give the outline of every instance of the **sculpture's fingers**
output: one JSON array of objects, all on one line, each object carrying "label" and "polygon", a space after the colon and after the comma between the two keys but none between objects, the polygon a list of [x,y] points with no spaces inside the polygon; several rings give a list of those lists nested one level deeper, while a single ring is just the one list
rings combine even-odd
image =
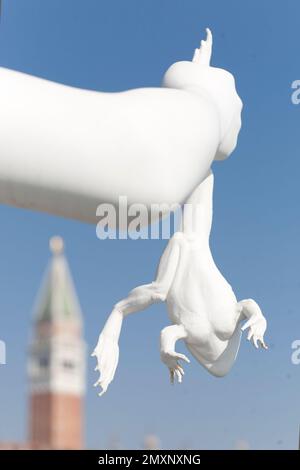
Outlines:
[{"label": "sculpture's fingers", "polygon": [[179,383],[183,382],[182,381],[182,377],[180,371],[177,369],[175,369],[175,373],[177,377]]},{"label": "sculpture's fingers", "polygon": [[254,345],[258,350],[259,347],[258,342],[259,338],[257,336],[253,336],[253,341]]},{"label": "sculpture's fingers", "polygon": [[184,371],[182,367],[181,367],[178,363],[177,368],[180,372],[183,376],[184,375]]},{"label": "sculpture's fingers", "polygon": [[198,60],[199,54],[199,50],[197,47],[194,52],[193,59],[192,57],[192,62],[197,62]]},{"label": "sculpture's fingers", "polygon": [[117,368],[118,362],[118,356],[117,354],[112,363],[108,362],[98,367],[101,375],[101,383],[100,385],[103,389],[103,384],[105,384],[104,389],[105,387],[105,392],[106,391],[110,383],[113,381],[115,373]]},{"label": "sculpture's fingers", "polygon": [[241,327],[242,332],[243,331],[248,328],[252,326],[256,321],[256,319],[252,317]]},{"label": "sculpture's fingers", "polygon": [[250,341],[253,335],[254,334],[252,329],[250,327],[250,329],[247,336],[247,340]]},{"label": "sculpture's fingers", "polygon": [[102,382],[100,385],[102,389],[101,392],[98,393],[99,398],[100,397],[107,391],[108,385],[104,385]]},{"label": "sculpture's fingers", "polygon": [[268,349],[268,346],[266,345],[263,337],[260,337],[259,339],[261,347],[266,350]]},{"label": "sculpture's fingers", "polygon": [[206,32],[207,36],[206,40],[210,42],[212,42],[212,33],[210,29],[211,28],[206,28]]},{"label": "sculpture's fingers", "polygon": [[113,380],[118,364],[118,358],[116,358],[115,361],[115,363],[112,370],[111,374],[111,378],[109,382],[109,383]]},{"label": "sculpture's fingers", "polygon": [[176,353],[176,358],[179,359],[180,359],[188,363],[190,363],[190,361],[187,356],[184,356],[186,355],[180,353]]},{"label": "sculpture's fingers", "polygon": [[113,375],[109,377],[103,377],[103,374],[102,374],[98,381],[93,385],[96,386],[100,386],[102,390],[101,391],[98,395],[98,396],[102,396],[107,390],[113,378]]},{"label": "sculpture's fingers", "polygon": [[170,380],[171,384],[174,384],[174,370],[172,369],[170,369]]},{"label": "sculpture's fingers", "polygon": [[97,364],[94,371],[99,371],[100,377],[94,385],[95,387],[99,385],[103,390],[97,395],[102,396],[107,390],[109,385],[112,381],[114,377],[118,363],[119,357],[119,348],[117,343],[113,341],[109,340],[102,335],[100,335],[98,343],[92,355],[97,357]]}]

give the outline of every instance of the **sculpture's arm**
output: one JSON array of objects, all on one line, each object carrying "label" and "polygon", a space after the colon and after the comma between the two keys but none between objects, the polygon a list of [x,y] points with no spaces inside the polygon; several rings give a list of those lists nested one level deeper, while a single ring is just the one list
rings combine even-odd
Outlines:
[{"label": "sculpture's arm", "polygon": [[95,370],[100,371],[100,377],[95,386],[100,385],[102,389],[101,395],[107,390],[108,386],[113,379],[118,362],[119,354],[119,350],[118,343],[123,320],[128,315],[143,310],[153,303],[165,300],[174,277],[179,259],[180,247],[177,236],[174,236],[169,242],[161,258],[155,281],[150,284],[140,286],[132,290],[127,297],[117,303],[109,316],[99,337],[97,345],[92,355],[96,357],[98,363]]},{"label": "sculpture's arm", "polygon": [[205,178],[194,190],[185,202],[184,207],[183,217],[181,225],[181,229],[183,233],[189,235],[193,234],[198,238],[208,241],[209,239],[212,223],[213,207],[213,197],[214,177],[212,171],[210,170]]}]

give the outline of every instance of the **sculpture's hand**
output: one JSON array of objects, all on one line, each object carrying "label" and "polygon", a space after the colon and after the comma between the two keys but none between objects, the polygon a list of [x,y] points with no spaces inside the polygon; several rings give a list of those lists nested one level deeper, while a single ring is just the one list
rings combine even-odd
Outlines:
[{"label": "sculpture's hand", "polygon": [[91,356],[96,356],[97,360],[97,365],[94,371],[99,371],[100,377],[94,385],[95,387],[99,385],[103,389],[99,394],[100,397],[106,392],[109,385],[113,380],[118,363],[119,355],[119,349],[118,342],[112,337],[106,335],[104,331],[100,334],[97,346]]},{"label": "sculpture's hand", "polygon": [[182,367],[179,361],[184,361],[188,363],[190,362],[188,358],[183,354],[177,353],[175,350],[175,345],[177,340],[182,339],[186,337],[186,332],[184,326],[175,324],[164,328],[161,332],[160,341],[160,354],[162,362],[169,368],[170,374],[171,383],[175,383],[174,382],[175,375],[179,383],[181,383],[183,378],[184,372]]},{"label": "sculpture's hand", "polygon": [[120,335],[123,319],[128,315],[144,309],[155,302],[164,301],[166,297],[164,290],[164,286],[157,282],[140,286],[132,290],[126,298],[117,303],[109,316],[99,337],[97,345],[92,355],[96,357],[98,363],[95,370],[100,372],[100,378],[94,385],[99,386],[103,389],[99,396],[103,395],[106,391],[109,385],[113,380],[118,363],[119,355],[119,348],[118,343]]},{"label": "sculpture's hand", "polygon": [[181,365],[178,361],[182,360],[190,364],[190,360],[183,354],[178,353],[175,351],[161,351],[161,359],[164,364],[166,364],[169,369],[170,373],[170,377],[171,383],[174,383],[174,380],[175,376],[176,376],[179,383],[181,383],[183,378],[184,372],[184,371]]},{"label": "sculpture's hand", "polygon": [[122,325],[123,318],[123,314],[116,309],[114,309],[106,322],[100,335],[95,349],[91,356],[97,357],[97,365],[95,369],[99,371],[100,377],[98,381],[93,386],[99,386],[103,389],[99,394],[99,396],[103,395],[112,381],[118,364],[119,354],[119,349],[118,342]]},{"label": "sculpture's hand", "polygon": [[268,348],[264,341],[264,334],[266,330],[267,326],[267,323],[265,317],[261,314],[255,314],[245,323],[241,329],[243,331],[249,328],[249,330],[247,338],[248,340],[253,342],[254,345],[257,349],[260,346],[265,349],[269,349]]}]

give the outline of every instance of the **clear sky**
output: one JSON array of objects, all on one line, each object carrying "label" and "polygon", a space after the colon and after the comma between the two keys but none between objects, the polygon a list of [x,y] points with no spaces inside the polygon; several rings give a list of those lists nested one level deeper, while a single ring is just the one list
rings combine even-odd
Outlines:
[{"label": "clear sky", "polygon": [[[300,5],[298,1],[180,0],[4,0],[2,20],[0,24],[0,65],[71,85],[106,91],[111,91],[143,86],[159,86],[163,73],[170,64],[178,60],[189,60],[203,35],[205,26],[210,26],[214,34],[213,64],[228,69],[235,75],[239,93],[244,102],[243,125],[237,150],[227,161],[215,164],[214,222],[211,243],[216,262],[233,287],[239,299],[252,297],[259,302],[269,322],[266,340],[270,346],[269,352],[256,351],[244,338],[237,361],[230,375],[222,379],[213,378],[192,359],[182,385],[170,387],[167,369],[160,362],[158,348],[159,332],[168,322],[164,306],[156,306],[125,321],[120,346],[120,361],[115,380],[106,395],[100,399],[91,384],[96,380],[94,359],[88,358],[87,443],[89,447],[106,447],[116,435],[123,447],[138,448],[147,432],[158,434],[164,448],[232,448],[244,440],[252,448],[296,448],[300,420],[299,399],[300,367],[291,363],[291,342],[300,338],[299,305],[300,274],[299,237],[300,233],[299,210],[299,129],[300,107],[291,103],[291,82],[300,78],[298,43],[300,35]],[[0,439],[24,439],[26,419],[26,358],[33,302],[49,257],[48,237],[59,233],[65,238],[69,260],[85,316],[86,338],[90,352],[112,305],[136,285],[151,281],[166,241],[97,240],[95,227],[42,214],[1,206],[0,211],[0,338],[7,342],[7,366],[0,366]],[[185,353],[183,344],[178,344],[178,350]]]}]

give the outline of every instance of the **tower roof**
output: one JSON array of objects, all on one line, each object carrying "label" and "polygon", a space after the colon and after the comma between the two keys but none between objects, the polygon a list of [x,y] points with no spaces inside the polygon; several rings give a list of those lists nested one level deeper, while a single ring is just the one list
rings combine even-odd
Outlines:
[{"label": "tower roof", "polygon": [[62,237],[52,237],[50,240],[50,249],[52,253],[52,258],[46,271],[42,285],[38,294],[37,300],[34,311],[34,318],[38,323],[43,321],[53,323],[70,322],[82,323],[82,316],[80,306],[67,261],[64,255],[64,245]]}]

